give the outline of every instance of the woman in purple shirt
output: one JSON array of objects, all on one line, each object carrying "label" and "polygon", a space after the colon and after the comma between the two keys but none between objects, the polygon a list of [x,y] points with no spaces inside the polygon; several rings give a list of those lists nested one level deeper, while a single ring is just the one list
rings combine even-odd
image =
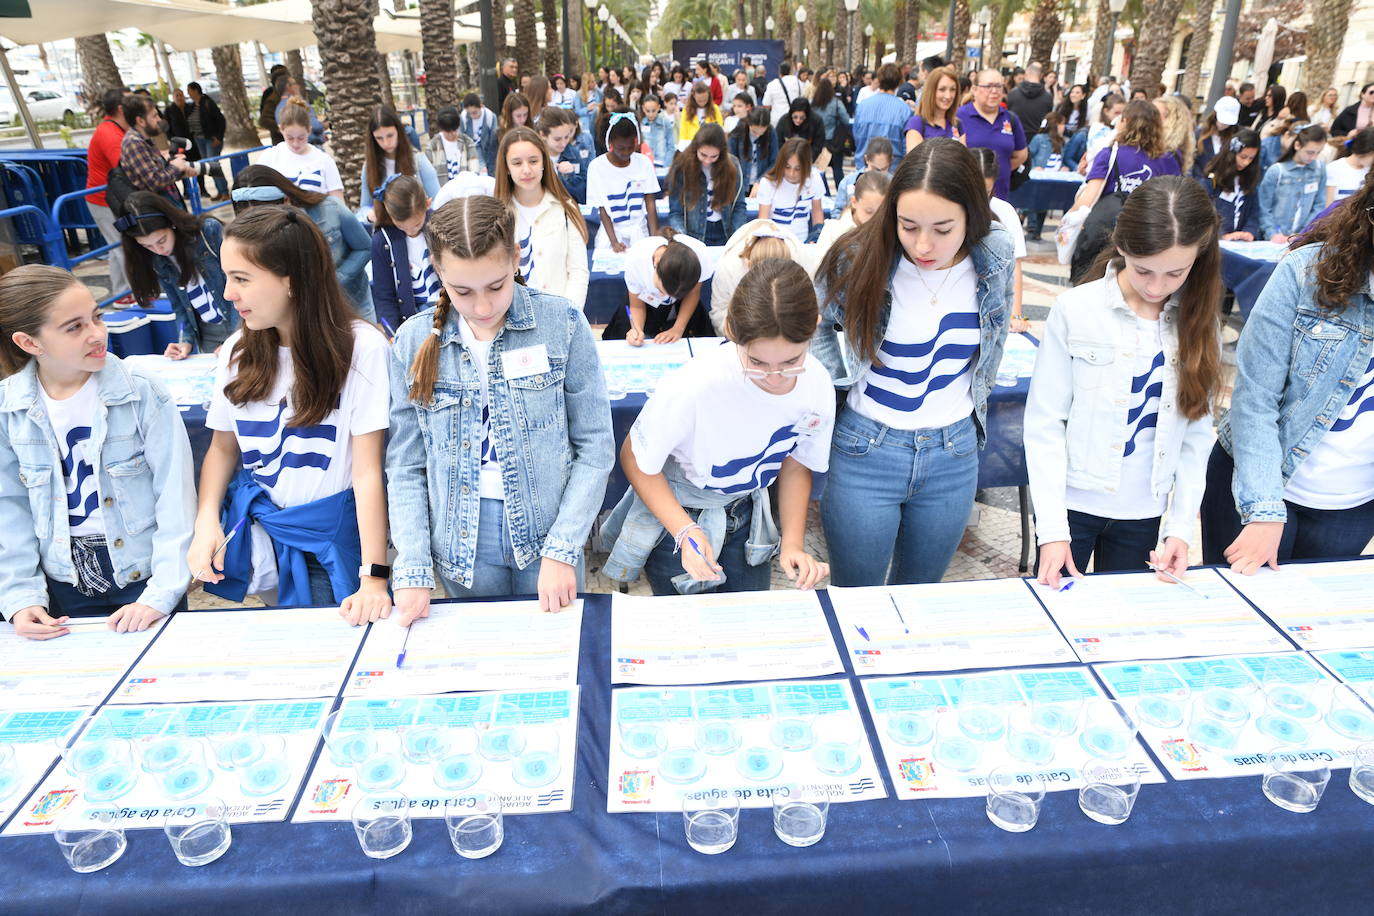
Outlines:
[{"label": "woman in purple shirt", "polygon": [[1181,174],[1180,162],[1174,153],[1165,149],[1162,121],[1157,110],[1152,103],[1137,100],[1129,104],[1125,110],[1115,143],[1117,156],[1112,164],[1112,147],[1100,150],[1089,168],[1085,188],[1073,210],[1079,209],[1098,199],[1097,189],[1101,186],[1101,196],[1119,192],[1128,195],[1151,177]]},{"label": "woman in purple shirt", "polygon": [[956,115],[959,97],[959,86],[957,74],[952,67],[941,67],[931,72],[927,77],[918,107],[918,113],[912,116],[905,125],[905,140],[907,153],[913,151],[924,139],[940,136],[962,140],[963,136],[959,128]]}]

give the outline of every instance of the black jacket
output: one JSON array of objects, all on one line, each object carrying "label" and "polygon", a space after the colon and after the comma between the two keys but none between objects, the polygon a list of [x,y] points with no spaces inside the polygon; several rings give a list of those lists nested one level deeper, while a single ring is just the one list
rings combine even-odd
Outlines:
[{"label": "black jacket", "polygon": [[1342,137],[1348,134],[1356,128],[1360,102],[1357,101],[1340,112],[1331,123],[1330,132],[1333,137]]},{"label": "black jacket", "polygon": [[[793,137],[800,137],[808,141],[811,148],[813,161],[820,155],[825,146],[825,132],[823,120],[811,109],[810,102],[804,98],[794,98],[789,107],[789,114],[777,123],[778,147]],[[800,127],[793,123],[792,114],[799,111],[804,112],[807,116]]]},{"label": "black jacket", "polygon": [[1023,81],[1007,95],[1007,108],[1020,119],[1027,138],[1039,132],[1044,119],[1053,107],[1053,96],[1045,88],[1042,82]]},{"label": "black jacket", "polygon": [[215,101],[209,96],[202,93],[200,101],[196,104],[200,110],[200,121],[202,135],[213,140],[222,141],[227,126],[225,118]]}]

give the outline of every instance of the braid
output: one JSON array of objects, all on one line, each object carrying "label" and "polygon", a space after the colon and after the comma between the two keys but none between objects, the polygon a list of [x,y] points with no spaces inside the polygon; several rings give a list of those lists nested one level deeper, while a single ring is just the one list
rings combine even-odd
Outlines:
[{"label": "braid", "polygon": [[408,395],[412,402],[429,404],[432,400],[434,384],[437,378],[441,334],[448,321],[452,305],[446,288],[442,289],[435,307],[431,331],[420,346],[411,365],[411,374],[412,380]]}]

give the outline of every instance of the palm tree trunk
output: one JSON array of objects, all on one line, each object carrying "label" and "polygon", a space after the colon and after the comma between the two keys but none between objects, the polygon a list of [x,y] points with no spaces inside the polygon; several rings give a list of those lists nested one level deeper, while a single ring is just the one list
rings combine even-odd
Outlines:
[{"label": "palm tree trunk", "polygon": [[1151,99],[1155,96],[1173,43],[1173,36],[1184,0],[1154,0],[1146,8],[1145,18],[1137,37],[1137,46],[1131,62],[1130,80],[1133,88],[1143,88]]},{"label": "palm tree trunk", "polygon": [[305,76],[304,72],[303,57],[300,50],[288,50],[286,57],[286,64],[289,74],[294,77],[303,88]]},{"label": "palm tree trunk", "polygon": [[[503,58],[509,56],[510,50],[507,37],[505,7],[505,0],[492,0],[492,12],[493,32],[496,39],[496,54],[498,69]],[[477,80],[480,86],[480,70]],[[494,104],[494,100],[487,103]]]},{"label": "palm tree trunk", "polygon": [[563,23],[563,29],[569,29],[569,44],[571,60],[565,63],[565,76],[570,77],[577,75],[580,79],[580,75],[588,69],[583,26],[584,6],[575,0],[568,0],[568,8],[569,22]]},{"label": "palm tree trunk", "polygon": [[[1112,14],[1107,0],[1098,0],[1094,13],[1094,26],[1091,59],[1090,78],[1110,75],[1105,72],[1107,58],[1115,39],[1112,33]],[[1090,89],[1096,88],[1095,79],[1090,79]]]},{"label": "palm tree trunk", "polygon": [[76,38],[76,44],[86,99],[93,112],[98,112],[102,94],[109,89],[123,89],[124,82],[115,62],[106,36],[102,33]]},{"label": "palm tree trunk", "polygon": [[1034,9],[1029,28],[1029,41],[1030,49],[1029,60],[1039,62],[1048,70],[1055,45],[1062,31],[1063,23],[1057,12],[1058,0],[1039,0]]},{"label": "palm tree trunk", "polygon": [[451,105],[456,107],[459,103],[459,78],[453,39],[453,12],[452,0],[420,0],[422,51],[426,78],[425,101],[430,124],[436,123],[438,109]]},{"label": "palm tree trunk", "polygon": [[1020,4],[1013,2],[1004,2],[994,19],[988,35],[988,51],[986,61],[982,62],[981,66],[995,69],[1000,68],[1001,64],[1006,34],[1014,12],[1019,8]]},{"label": "palm tree trunk", "polygon": [[381,103],[393,109],[397,108],[390,75],[388,55],[374,49],[374,70],[378,84],[378,90]]},{"label": "palm tree trunk", "polygon": [[466,53],[470,78],[468,90],[480,93],[481,81],[481,71],[478,44],[474,42],[467,45]]},{"label": "palm tree trunk", "polygon": [[1349,16],[1353,0],[1315,0],[1312,7],[1312,22],[1306,42],[1308,58],[1304,75],[1310,106],[1331,85],[1349,25]]},{"label": "palm tree trunk", "polygon": [[972,21],[972,14],[968,0],[955,0],[955,8],[953,44],[953,58],[950,63],[956,67],[957,72],[962,73],[967,70],[967,52]]},{"label": "palm tree trunk", "polygon": [[534,0],[515,0],[513,7],[516,33],[516,55],[521,74],[532,74],[538,71],[540,57],[535,20]]},{"label": "palm tree trunk", "polygon": [[1193,30],[1189,45],[1188,57],[1182,82],[1181,91],[1183,98],[1191,103],[1195,97],[1200,83],[1201,70],[1204,58],[1209,53],[1211,37],[1211,20],[1216,0],[1198,0],[1192,26]]},{"label": "palm tree trunk", "polygon": [[908,26],[907,20],[908,16],[907,5],[900,0],[894,3],[893,12],[893,46],[899,65],[902,61],[906,46],[906,34]]},{"label": "palm tree trunk", "polygon": [[558,26],[558,14],[556,0],[542,0],[541,7],[541,19],[544,25],[544,73],[549,75],[563,71],[561,33]]},{"label": "palm tree trunk", "polygon": [[313,0],[313,22],[324,73],[323,78],[331,103],[332,151],[345,186],[345,194],[351,204],[357,204],[364,158],[364,141],[370,109],[381,101],[376,81],[377,63],[382,57],[377,53],[371,0]]},{"label": "palm tree trunk", "polygon": [[804,0],[804,5],[807,12],[807,20],[805,24],[805,38],[808,55],[808,65],[814,70],[819,71],[821,64],[820,27],[816,0]]},{"label": "palm tree trunk", "polygon": [[211,50],[213,64],[220,86],[221,93],[219,105],[226,120],[225,144],[232,147],[249,148],[260,145],[260,138],[255,122],[255,107],[250,106],[242,75],[242,62],[238,44],[214,46]]}]

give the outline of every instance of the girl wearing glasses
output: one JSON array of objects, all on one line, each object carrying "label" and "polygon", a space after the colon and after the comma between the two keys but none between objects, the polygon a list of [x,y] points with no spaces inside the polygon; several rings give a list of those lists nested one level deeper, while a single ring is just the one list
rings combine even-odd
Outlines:
[{"label": "girl wearing glasses", "polygon": [[1366,183],[1362,190],[1333,211],[1302,237],[1303,244],[1280,262],[1247,320],[1237,348],[1237,375],[1230,411],[1219,423],[1218,442],[1210,457],[1202,514],[1204,563],[1229,563],[1234,571],[1249,575],[1266,565],[1277,569],[1280,561],[1360,555],[1374,534],[1374,345],[1374,297],[1370,272],[1374,267],[1374,183]]},{"label": "girl wearing glasses", "polygon": [[[643,569],[655,594],[768,590],[774,555],[797,588],[813,588],[830,572],[805,550],[804,533],[813,472],[826,471],[835,402],[829,373],[807,351],[819,317],[815,290],[805,270],[792,260],[762,260],[744,276],[730,301],[726,327],[730,340],[664,377],[636,421],[621,450],[621,464],[632,487],[603,525],[603,538],[614,546],[604,568],[608,577],[633,582]],[[782,535],[774,526],[767,488],[778,481]]]}]

